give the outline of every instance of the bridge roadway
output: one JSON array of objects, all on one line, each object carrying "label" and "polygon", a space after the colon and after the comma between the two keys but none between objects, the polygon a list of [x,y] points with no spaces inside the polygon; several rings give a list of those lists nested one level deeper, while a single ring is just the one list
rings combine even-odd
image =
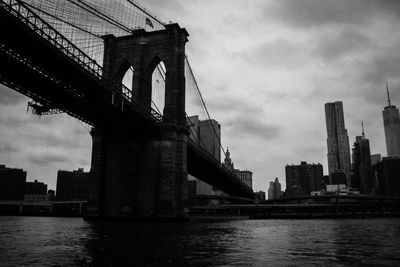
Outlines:
[{"label": "bridge roadway", "polygon": [[[138,134],[159,136],[163,126],[162,117],[148,107],[143,106],[138,99],[123,94],[116,84],[102,79],[102,69],[81,51],[39,18],[17,5],[17,1],[0,0],[0,22],[2,26],[0,34],[0,82],[5,85],[31,98],[42,106],[43,111],[59,110],[93,126],[106,126]],[[188,173],[232,196],[251,198],[255,197],[252,189],[245,184],[193,141],[188,140],[187,165]],[[15,3],[14,9],[7,10],[7,3]]]}]

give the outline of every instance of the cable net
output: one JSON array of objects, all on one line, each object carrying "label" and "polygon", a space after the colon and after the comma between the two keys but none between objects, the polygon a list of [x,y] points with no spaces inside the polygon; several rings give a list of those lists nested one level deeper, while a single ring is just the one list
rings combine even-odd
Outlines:
[{"label": "cable net", "polygon": [[165,24],[130,0],[32,0],[22,0],[30,8],[89,56],[102,66],[103,59],[103,41],[100,36],[111,34],[121,36],[130,34],[132,30],[143,28],[147,31],[151,31],[164,29]]}]

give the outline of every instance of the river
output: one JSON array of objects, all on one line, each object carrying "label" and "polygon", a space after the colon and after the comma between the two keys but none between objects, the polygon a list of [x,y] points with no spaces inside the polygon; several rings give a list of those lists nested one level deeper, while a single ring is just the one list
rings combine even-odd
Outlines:
[{"label": "river", "polygon": [[322,220],[243,220],[209,221],[185,223],[143,223],[121,222],[87,222],[80,218],[30,217],[14,217],[0,216],[0,266],[299,266],[303,265],[344,266],[400,266],[400,218]]}]

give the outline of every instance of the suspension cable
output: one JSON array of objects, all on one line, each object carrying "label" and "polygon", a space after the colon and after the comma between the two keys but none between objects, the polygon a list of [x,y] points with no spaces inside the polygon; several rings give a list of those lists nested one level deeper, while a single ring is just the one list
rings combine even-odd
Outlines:
[{"label": "suspension cable", "polygon": [[145,13],[146,15],[150,17],[154,20],[160,24],[165,27],[166,23],[162,22],[157,18],[153,15],[148,12],[143,8],[138,5],[132,1],[131,0],[127,0],[127,2],[128,2],[137,8],[141,11]]},{"label": "suspension cable", "polygon": [[[207,116],[210,121],[210,123],[214,132],[215,136],[218,137],[218,135],[214,126],[212,122],[211,123],[211,118],[201,93],[196,79],[194,75],[193,71],[189,62],[188,59],[187,55],[185,55],[185,59],[188,66],[189,70],[194,82],[196,88],[203,106],[205,109]],[[224,148],[223,148],[221,143],[220,138],[217,138],[220,146],[222,150],[224,155],[226,156],[226,154]]]},{"label": "suspension cable", "polygon": [[97,34],[91,32],[78,26],[71,23],[67,21],[53,15],[47,12],[32,5],[27,3],[24,3],[28,6],[48,16],[52,18],[60,21],[70,26],[86,33],[95,37],[100,38],[101,38],[101,36]]},{"label": "suspension cable", "polygon": [[[200,135],[198,131],[193,127],[192,127],[194,124],[188,115],[185,113],[187,120],[188,120],[191,127],[189,127],[189,130],[194,138],[197,144],[198,144],[204,148],[206,148],[206,147],[202,141],[199,137]],[[165,84],[166,77],[166,74],[163,68],[160,67],[160,65],[157,65],[157,69]]]},{"label": "suspension cable", "polygon": [[[82,2],[83,1],[78,0],[80,4],[77,3],[71,0],[68,0],[68,1],[82,9],[90,13],[95,16],[99,17],[100,19],[104,20],[122,30],[129,33],[131,32],[131,29],[130,29],[124,25],[118,22],[94,8],[87,4]],[[81,6],[84,5],[88,7]]]}]

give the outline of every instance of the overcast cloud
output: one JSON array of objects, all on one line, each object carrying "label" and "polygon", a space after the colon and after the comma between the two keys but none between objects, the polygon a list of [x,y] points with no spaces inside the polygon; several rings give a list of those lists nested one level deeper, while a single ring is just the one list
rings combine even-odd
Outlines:
[{"label": "overcast cloud", "polygon": [[[305,161],[324,164],[324,172],[327,172],[326,159],[326,132],[324,106],[325,102],[343,101],[346,123],[351,145],[360,131],[361,120],[365,120],[366,134],[370,140],[372,152],[386,155],[381,109],[386,105],[385,80],[390,85],[393,104],[400,106],[400,1],[392,0],[281,0],[277,1],[203,0],[186,1],[182,0],[140,0],[140,4],[163,20],[177,22],[190,33],[187,52],[203,95],[212,117],[221,123],[223,145],[229,147],[236,168],[253,170],[255,189],[267,190],[267,184],[277,176],[285,187],[284,165]],[[21,167],[28,171],[28,179],[39,179],[48,183],[50,188],[55,188],[57,169],[73,169],[90,166],[91,144],[89,132],[90,128],[65,115],[57,115],[39,118],[25,111],[28,99],[0,85],[0,162],[15,167]]]}]

